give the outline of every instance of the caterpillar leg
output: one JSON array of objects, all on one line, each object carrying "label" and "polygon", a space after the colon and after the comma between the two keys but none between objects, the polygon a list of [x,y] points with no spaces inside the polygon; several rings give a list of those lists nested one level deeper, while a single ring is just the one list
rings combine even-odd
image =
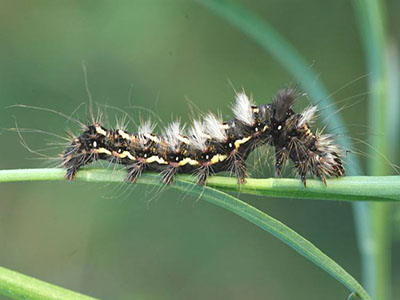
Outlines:
[{"label": "caterpillar leg", "polygon": [[138,163],[137,163],[130,165],[126,166],[126,168],[128,172],[126,179],[128,181],[134,183],[141,175],[144,169],[144,164]]},{"label": "caterpillar leg", "polygon": [[327,184],[325,176],[323,174],[319,174],[318,176],[323,183],[326,188],[327,186]]},{"label": "caterpillar leg", "polygon": [[235,159],[234,164],[234,171],[236,175],[238,182],[238,184],[242,184],[246,183],[246,164],[244,160],[240,159]]},{"label": "caterpillar leg", "polygon": [[176,175],[178,168],[174,167],[170,167],[162,172],[162,174],[161,181],[166,184],[170,184],[173,183],[174,177]]},{"label": "caterpillar leg", "polygon": [[313,162],[312,173],[316,176],[322,181],[325,186],[327,186],[326,177],[326,176],[331,177],[339,177],[343,175],[344,174],[344,170],[341,159],[340,158],[329,153],[326,155],[321,157],[317,155]]},{"label": "caterpillar leg", "polygon": [[343,154],[343,150],[334,143],[331,135],[321,135],[317,134],[315,143],[317,151],[313,152],[315,153],[312,160],[312,170],[313,174],[319,177],[323,182],[326,185],[325,177],[339,177],[343,176],[345,171],[343,165],[342,159],[341,158]]},{"label": "caterpillar leg", "polygon": [[284,148],[276,148],[275,151],[275,167],[276,177],[280,178],[281,174],[282,167],[285,162],[287,154],[286,153],[286,149]]},{"label": "caterpillar leg", "polygon": [[197,170],[197,179],[196,183],[199,185],[205,185],[206,181],[210,175],[210,171],[209,167],[205,166],[200,168]]},{"label": "caterpillar leg", "polygon": [[304,173],[302,173],[300,174],[302,183],[303,183],[304,187],[307,187],[306,180],[306,174]]},{"label": "caterpillar leg", "polygon": [[316,176],[322,181],[325,186],[327,186],[326,178],[324,174],[323,174],[319,168],[314,166],[312,170],[312,173]]},{"label": "caterpillar leg", "polygon": [[95,156],[92,154],[84,153],[87,151],[82,151],[79,147],[75,140],[67,149],[64,153],[63,158],[63,165],[66,170],[65,177],[68,180],[74,180],[74,179],[79,168],[89,163],[95,159]]},{"label": "caterpillar leg", "polygon": [[306,181],[306,177],[308,170],[309,172],[308,163],[305,161],[301,161],[303,162],[297,162],[296,161],[295,166],[297,169],[298,173],[300,176],[302,182],[305,188],[306,187],[307,187]]}]

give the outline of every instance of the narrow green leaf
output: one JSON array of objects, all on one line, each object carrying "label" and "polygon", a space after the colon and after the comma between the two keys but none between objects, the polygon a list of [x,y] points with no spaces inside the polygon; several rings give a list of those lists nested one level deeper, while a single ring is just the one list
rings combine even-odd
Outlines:
[{"label": "narrow green leaf", "polygon": [[193,188],[188,186],[188,182],[177,188],[187,191],[190,187],[190,192],[196,195],[201,194],[203,199],[209,202],[222,207],[240,216],[273,235],[283,242],[327,272],[362,299],[367,300],[371,299],[367,293],[359,283],[344,269],[332,259],[325,254],[309,241],[297,233],[281,222],[240,200],[223,192],[213,190],[207,187],[203,188],[196,186]]},{"label": "narrow green leaf", "polygon": [[75,300],[96,300],[94,298],[74,292],[40,280],[7,269],[0,266],[0,294],[14,299],[25,300]]}]

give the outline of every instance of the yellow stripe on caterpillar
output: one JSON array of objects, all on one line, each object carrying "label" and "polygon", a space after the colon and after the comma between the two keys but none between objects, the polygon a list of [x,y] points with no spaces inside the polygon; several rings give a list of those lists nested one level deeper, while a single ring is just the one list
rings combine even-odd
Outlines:
[{"label": "yellow stripe on caterpillar", "polygon": [[118,130],[118,134],[124,139],[127,140],[131,140],[131,136],[122,130]]},{"label": "yellow stripe on caterpillar", "polygon": [[159,157],[158,158],[157,163],[160,164],[167,164],[169,163],[165,160],[163,159],[165,158]]},{"label": "yellow stripe on caterpillar", "polygon": [[119,158],[124,158],[128,157],[131,160],[135,161],[136,159],[129,151],[126,151],[122,152],[120,155],[119,153]]},{"label": "yellow stripe on caterpillar", "polygon": [[198,165],[199,163],[199,162],[190,158],[186,158],[182,160],[178,163],[179,166],[183,166],[187,164],[193,165],[191,166]]},{"label": "yellow stripe on caterpillar", "polygon": [[314,135],[306,123],[305,125],[304,123],[303,128],[305,130],[305,134],[306,136],[310,136],[310,134],[313,138],[314,136]]},{"label": "yellow stripe on caterpillar", "polygon": [[234,143],[236,151],[237,150],[238,150],[241,145],[246,143],[247,142],[251,139],[251,136],[247,136],[249,137],[245,137],[241,139],[237,140]]},{"label": "yellow stripe on caterpillar", "polygon": [[145,160],[147,164],[148,163],[152,163],[157,162],[159,164],[168,164],[168,162],[164,160],[165,159],[156,155],[150,157]]},{"label": "yellow stripe on caterpillar", "polygon": [[217,154],[213,156],[210,161],[212,165],[213,164],[217,164],[216,163],[224,161],[227,157],[227,155]]},{"label": "yellow stripe on caterpillar", "polygon": [[99,149],[94,149],[93,152],[97,154],[104,154],[111,155],[111,152],[105,148],[97,148]]},{"label": "yellow stripe on caterpillar", "polygon": [[101,126],[97,125],[95,127],[97,133],[101,135],[105,136],[107,135],[107,131],[104,130]]}]

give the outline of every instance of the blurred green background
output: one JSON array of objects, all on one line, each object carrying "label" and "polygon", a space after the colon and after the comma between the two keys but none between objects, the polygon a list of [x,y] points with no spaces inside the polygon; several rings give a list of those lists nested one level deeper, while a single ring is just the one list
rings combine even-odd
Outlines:
[{"label": "blurred green background", "polygon": [[[253,225],[222,209],[173,191],[162,191],[157,197],[155,191],[140,187],[133,187],[62,182],[58,183],[29,183],[2,184],[0,188],[0,265],[71,289],[105,299],[347,299],[348,291],[329,275],[282,243]],[[190,122],[192,109],[220,111],[225,118],[230,118],[230,104],[235,96],[229,81],[237,88],[245,87],[258,103],[268,102],[276,91],[292,80],[291,75],[252,41],[223,20],[191,1],[166,0],[106,1],[17,1],[1,0],[0,5],[0,128],[20,127],[37,129],[64,136],[67,128],[77,133],[80,129],[56,114],[29,109],[7,107],[17,103],[50,108],[70,115],[80,104],[88,101],[82,69],[82,60],[87,65],[89,86],[95,103],[123,108],[135,121],[149,116],[148,110],[154,111],[165,123],[179,117],[184,122]],[[311,0],[251,1],[238,1],[268,21],[306,57],[311,67],[326,84],[341,106],[351,104],[341,112],[349,126],[349,132],[339,127],[336,133],[345,133],[364,140],[371,134],[380,134],[366,124],[366,96],[345,99],[366,92],[364,55],[351,4],[348,0],[326,1]],[[288,199],[270,199],[240,195],[242,199],[284,222],[310,240],[357,278],[361,279],[359,259],[350,204],[338,202],[301,201]],[[0,169],[54,166],[54,161],[42,160],[22,147],[16,132],[4,131],[0,137]],[[393,299],[400,299],[400,254],[399,230],[395,229],[393,251]],[[387,1],[391,35],[396,40],[400,35],[400,1]],[[23,133],[24,138],[32,150],[53,147],[47,144],[62,141],[45,134]],[[121,115],[115,109],[102,107],[111,127]],[[271,167],[258,166],[255,177],[272,176]],[[85,107],[81,107],[73,117],[86,121]],[[55,157],[63,148],[58,147],[43,152]],[[357,151],[367,151],[364,145],[356,143]],[[341,89],[355,78],[359,80]],[[359,154],[364,163],[367,157]],[[398,162],[399,155],[392,160]]]}]

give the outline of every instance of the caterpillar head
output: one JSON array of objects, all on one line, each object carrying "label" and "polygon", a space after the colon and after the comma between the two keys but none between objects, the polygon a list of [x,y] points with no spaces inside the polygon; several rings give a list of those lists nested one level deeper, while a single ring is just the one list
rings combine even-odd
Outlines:
[{"label": "caterpillar head", "polygon": [[280,132],[286,131],[292,127],[293,115],[294,117],[295,113],[292,108],[293,105],[298,98],[296,89],[292,88],[286,88],[277,92],[275,96],[271,105],[271,128],[276,134]]}]

